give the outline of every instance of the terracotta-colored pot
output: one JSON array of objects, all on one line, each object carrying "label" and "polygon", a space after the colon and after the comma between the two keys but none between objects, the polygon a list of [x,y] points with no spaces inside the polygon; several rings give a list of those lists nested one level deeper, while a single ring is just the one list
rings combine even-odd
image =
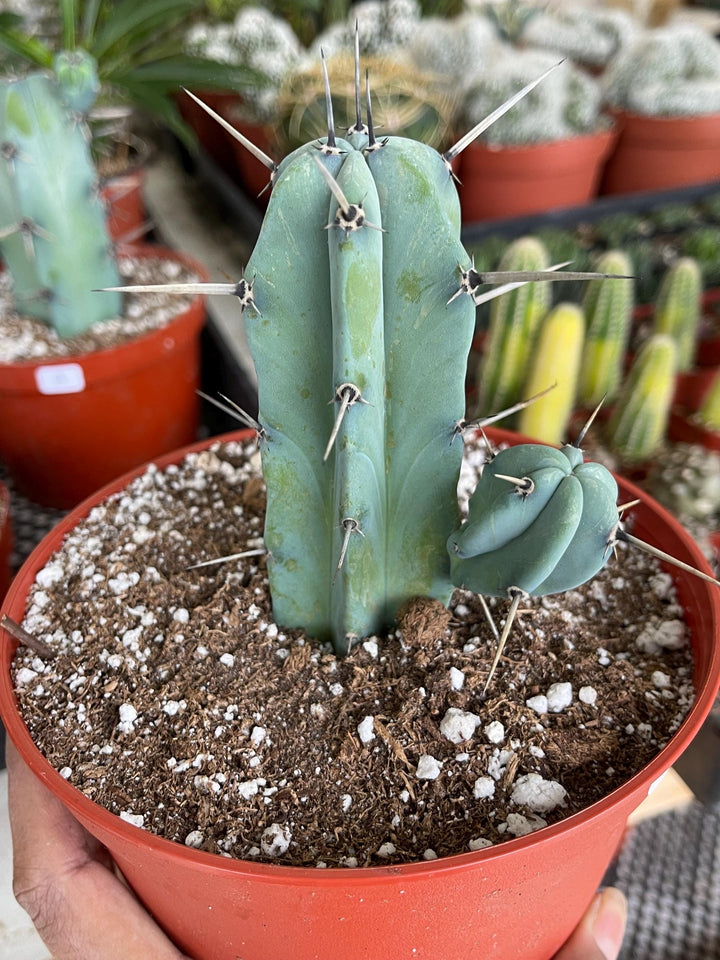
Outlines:
[{"label": "terracotta-colored pot", "polygon": [[[134,466],[195,439],[198,422],[197,389],[199,385],[200,335],[205,315],[203,298],[197,296],[189,307],[162,328],[107,350],[67,357],[0,364],[0,456],[16,482],[18,490],[37,503],[62,508],[71,507],[105,483]],[[203,279],[208,279],[205,269],[194,260],[169,249],[153,245],[126,247],[125,252],[149,258],[173,259],[189,266]]]},{"label": "terracotta-colored pot", "polygon": [[10,510],[10,499],[9,490],[0,482],[0,603],[1,603],[10,585],[11,579],[10,556],[12,548],[12,534]]},{"label": "terracotta-colored pot", "polygon": [[462,216],[465,223],[476,221],[525,215],[586,203],[596,195],[604,162],[615,140],[615,129],[606,129],[594,134],[543,144],[515,147],[493,147],[478,141],[468,146],[461,154],[458,174]]},{"label": "terracotta-colored pot", "polygon": [[720,432],[710,430],[686,415],[684,411],[676,411],[671,414],[668,427],[668,437],[672,442],[695,444],[702,446],[709,450],[720,451]]},{"label": "terracotta-colored pot", "polygon": [[112,177],[105,181],[101,189],[103,199],[107,205],[107,225],[112,240],[118,243],[137,241],[146,232],[147,216],[143,198],[143,190],[145,179],[145,167],[138,167],[119,176]]},{"label": "terracotta-colored pot", "polygon": [[[107,848],[135,893],[183,952],[198,960],[392,960],[403,958],[422,960],[547,960],[556,952],[588,905],[622,837],[628,816],[646,796],[654,783],[689,744],[712,705],[720,678],[720,590],[697,578],[670,567],[690,627],[695,658],[696,701],[673,739],[638,775],[600,801],[557,824],[485,850],[400,866],[324,870],[235,861],[171,842],[134,827],[95,804],[60,776],[36,749],[19,714],[9,669],[16,644],[4,631],[0,636],[0,711],[9,734],[30,769]],[[701,570],[710,570],[697,545],[665,510],[626,481],[620,481],[621,499],[643,498],[635,513],[637,534]],[[27,593],[37,573],[68,532],[105,496],[124,487],[137,470],[81,504],[43,540],[16,578],[2,611],[17,621],[23,618]],[[488,430],[496,441],[517,442],[517,435]],[[179,461],[184,451],[160,460],[160,465]]]},{"label": "terracotta-colored pot", "polygon": [[720,113],[689,117],[657,117],[614,111],[613,115],[618,126],[618,136],[616,146],[605,167],[601,188],[602,194],[615,194],[665,189],[720,180]]}]

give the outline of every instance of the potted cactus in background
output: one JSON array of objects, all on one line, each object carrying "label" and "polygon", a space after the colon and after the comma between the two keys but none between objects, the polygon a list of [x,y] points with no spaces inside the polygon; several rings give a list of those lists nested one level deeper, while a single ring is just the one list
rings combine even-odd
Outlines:
[{"label": "potted cactus in background", "polygon": [[[368,107],[366,124],[337,139],[330,112],[327,137],[301,147],[275,168],[268,212],[244,278],[211,290],[239,298],[259,376],[258,442],[266,491],[253,465],[258,449],[246,438],[174,455],[117,483],[74,512],[40,547],[4,607],[0,701],[7,729],[30,765],[108,849],[135,892],[185,953],[213,960],[408,956],[453,960],[492,952],[501,960],[549,960],[587,905],[622,835],[627,815],[694,732],[712,703],[720,672],[711,650],[720,617],[718,586],[690,574],[677,580],[680,600],[692,619],[697,699],[679,733],[631,779],[581,812],[548,826],[545,817],[565,803],[564,787],[524,773],[501,746],[507,735],[487,712],[488,687],[506,699],[511,687],[492,677],[523,597],[568,590],[601,570],[618,541],[638,543],[620,524],[617,482],[605,469],[583,462],[579,448],[522,444],[494,455],[473,492],[467,524],[459,524],[457,488],[463,454],[465,365],[484,284],[548,281],[551,271],[477,272],[460,242],[460,207],[449,167],[466,138],[443,154],[406,138],[377,139]],[[97,745],[87,765],[75,754],[61,775],[41,756],[18,713],[8,626],[25,643],[54,643],[43,684],[72,660],[74,699],[99,691],[113,744]],[[475,591],[512,601],[502,636],[494,636],[475,606],[471,629],[486,630],[495,662],[465,685],[449,657],[436,687],[428,684],[436,650],[447,641],[452,583]],[[418,849],[417,832],[436,823],[427,801],[452,794],[481,724],[494,772],[467,784],[447,821],[467,836],[459,850]],[[89,624],[56,632],[48,597],[65,582],[79,585],[77,615],[110,601],[119,636],[97,632],[99,682],[90,681]],[[79,545],[97,521],[113,530],[107,578],[93,565],[90,585],[62,553],[44,567],[66,532]],[[268,783],[265,748],[282,753],[292,736],[265,702],[282,688],[301,695],[292,715],[310,724],[293,748],[285,782]],[[134,807],[147,798],[149,783],[169,782],[203,820],[181,828],[175,844],[138,828],[175,818],[165,806]],[[312,832],[327,845],[332,868],[293,819],[314,806],[294,772],[302,752],[311,777],[339,803]],[[380,818],[381,830],[399,831],[369,852],[354,845],[378,818],[378,806],[357,799],[359,763],[392,788]],[[698,550],[668,515],[645,503],[636,528],[658,536],[689,565],[704,564]],[[220,540],[229,548],[242,517],[250,540],[242,559],[251,561],[214,594],[187,553],[206,570],[234,559],[218,553]],[[474,806],[511,786],[499,850],[472,819]],[[131,758],[132,770],[110,804],[120,816],[91,801],[101,778]],[[169,735],[152,777],[134,754],[154,726]],[[146,712],[135,709],[129,682],[160,669]],[[42,568],[45,597],[17,631],[32,583]],[[207,696],[203,714],[183,707],[185,681]],[[430,722],[441,728],[442,761],[425,750]],[[247,718],[231,700],[249,688],[258,692]],[[238,667],[244,652],[267,653],[261,669]],[[243,810],[258,817],[247,833],[230,822]],[[368,701],[364,691],[380,666],[390,670]],[[15,675],[33,699],[37,670]],[[204,836],[214,822],[228,829],[219,844]],[[316,762],[319,740],[335,746],[328,762]],[[538,727],[540,713],[520,703],[527,726]],[[184,502],[184,522],[165,513],[171,501]],[[224,694],[214,685],[220,667],[232,672]],[[400,841],[403,804],[417,810]],[[264,552],[272,594],[272,617],[264,593]],[[202,727],[212,739],[206,751],[194,739]],[[227,747],[233,771],[215,766]],[[129,800],[130,781],[138,782],[143,796]],[[469,641],[463,655],[476,660],[477,643]],[[287,865],[296,848],[303,866]],[[205,490],[210,515],[198,509]],[[471,704],[486,717],[452,705]],[[201,609],[217,618],[198,623]]]},{"label": "potted cactus in background", "polygon": [[0,357],[0,455],[24,494],[46,505],[69,507],[125,468],[194,438],[197,425],[195,389],[198,383],[199,335],[204,315],[201,299],[188,297],[180,305],[167,299],[149,312],[124,301],[119,293],[103,296],[93,292],[94,285],[120,286],[122,269],[142,275],[188,276],[189,267],[185,259],[162,248],[140,247],[119,250],[117,262],[109,237],[82,113],[89,108],[97,88],[93,60],[74,54],[54,76],[38,73],[0,84],[0,251],[5,264]]},{"label": "potted cactus in background", "polygon": [[[612,147],[615,136],[611,122],[601,114],[600,91],[597,82],[568,61],[548,77],[549,83],[538,87],[520,104],[517,113],[505,115],[463,153],[458,173],[463,217],[466,222],[535,213],[586,202],[595,195],[604,162]],[[466,91],[463,111],[466,123],[471,126],[505,100],[513,92],[559,62],[557,56],[543,51],[521,50],[502,45],[494,48],[488,55],[483,76]]]},{"label": "potted cactus in background", "polygon": [[685,23],[645,32],[611,63],[603,79],[604,102],[612,111],[618,125],[618,143],[605,169],[601,191],[610,194],[665,189],[720,179],[720,43],[702,29]]}]

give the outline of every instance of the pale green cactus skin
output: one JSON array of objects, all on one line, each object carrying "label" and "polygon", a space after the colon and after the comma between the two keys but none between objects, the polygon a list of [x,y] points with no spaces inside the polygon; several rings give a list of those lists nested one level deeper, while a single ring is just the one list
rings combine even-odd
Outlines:
[{"label": "pale green cactus skin", "polygon": [[656,452],[664,437],[674,392],[677,350],[675,342],[668,334],[656,334],[647,340],[639,352],[618,398],[614,413],[608,425],[607,436],[608,445],[626,462],[640,462],[648,459]]},{"label": "pale green cactus skin", "polygon": [[720,373],[715,375],[710,387],[701,404],[696,415],[697,421],[708,430],[717,432],[720,431]]},{"label": "pale green cactus skin", "polygon": [[86,133],[80,117],[68,112],[54,79],[38,72],[18,81],[4,81],[0,86],[0,142],[4,146],[0,163],[0,232],[23,223],[35,225],[24,238],[18,231],[0,241],[0,252],[13,278],[13,294],[17,310],[52,325],[61,337],[70,337],[103,320],[119,315],[122,306],[120,293],[96,294],[97,287],[117,287],[120,283],[105,222],[105,212],[99,196]]},{"label": "pale green cactus skin", "polygon": [[[245,273],[254,279],[255,310],[245,309],[248,340],[259,377],[259,420],[266,436],[262,456],[268,495],[265,533],[274,616],[283,626],[301,626],[314,636],[332,637],[337,650],[345,653],[353,639],[375,633],[391,621],[399,605],[417,594],[448,601],[452,588],[445,540],[458,521],[457,487],[463,445],[453,432],[464,411],[464,374],[474,327],[475,305],[467,295],[448,302],[459,287],[459,266],[467,270],[470,261],[459,240],[460,213],[456,190],[440,155],[425,145],[401,138],[389,138],[380,149],[363,153],[366,137],[354,134],[351,142],[338,140],[341,156],[325,156],[313,143],[294,152],[281,164],[259,239]],[[331,224],[338,206],[317,166],[317,159],[335,176],[350,203],[363,203],[368,221],[386,232],[366,226],[349,234]],[[322,459],[339,404],[331,401],[343,383],[355,383],[366,402],[349,406],[328,461]],[[344,563],[337,572],[346,518],[358,522],[361,532],[350,533]]]},{"label": "pale green cactus skin", "polygon": [[[487,344],[478,375],[479,389],[478,412],[481,416],[493,414],[521,400],[530,356],[539,326],[549,310],[551,299],[550,284],[543,282],[528,284],[502,295],[492,302]],[[544,270],[550,266],[549,256],[543,244],[534,237],[523,237],[509,245],[498,266],[498,270]]]},{"label": "pale green cactus skin", "polygon": [[668,270],[663,278],[655,306],[653,327],[655,332],[670,335],[676,343],[678,372],[686,372],[694,366],[697,331],[701,313],[702,277],[698,263],[692,258],[686,257],[680,259]]},{"label": "pale green cactus skin", "polygon": [[[628,341],[634,304],[634,285],[632,279],[614,279],[609,281],[592,280],[588,282],[582,304],[586,319],[586,334],[578,386],[578,399],[581,405],[594,409],[603,399],[612,400],[617,394],[622,377],[624,357]],[[621,251],[608,251],[598,260],[597,271],[627,277],[632,274],[632,265],[626,254]]]},{"label": "pale green cactus skin", "polygon": [[[532,595],[540,596],[569,590],[590,579],[604,566],[611,552],[608,546],[618,522],[617,485],[611,473],[600,464],[583,462],[582,451],[568,444],[559,450],[542,445],[524,444],[503,450],[488,463],[470,500],[468,522],[449,538],[448,548],[453,558],[452,573],[455,584],[487,595],[506,596],[513,587]],[[533,481],[534,489],[527,497],[499,474]]]}]

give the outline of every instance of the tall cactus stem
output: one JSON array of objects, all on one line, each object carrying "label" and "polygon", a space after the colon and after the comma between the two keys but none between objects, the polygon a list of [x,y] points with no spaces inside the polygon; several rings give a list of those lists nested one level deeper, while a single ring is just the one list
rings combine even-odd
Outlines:
[{"label": "tall cactus stem", "polygon": [[677,363],[679,372],[687,372],[694,364],[697,332],[701,311],[702,275],[697,261],[689,257],[682,257],[666,273],[661,283],[656,302],[654,317],[654,332],[671,335],[677,345]]}]

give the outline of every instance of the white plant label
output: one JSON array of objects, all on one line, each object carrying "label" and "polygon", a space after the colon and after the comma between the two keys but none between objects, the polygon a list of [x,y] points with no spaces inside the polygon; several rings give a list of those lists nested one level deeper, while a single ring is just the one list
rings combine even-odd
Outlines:
[{"label": "white plant label", "polygon": [[47,395],[56,395],[78,393],[85,390],[86,386],[83,368],[78,363],[69,363],[40,366],[35,370],[35,381],[39,393]]}]

